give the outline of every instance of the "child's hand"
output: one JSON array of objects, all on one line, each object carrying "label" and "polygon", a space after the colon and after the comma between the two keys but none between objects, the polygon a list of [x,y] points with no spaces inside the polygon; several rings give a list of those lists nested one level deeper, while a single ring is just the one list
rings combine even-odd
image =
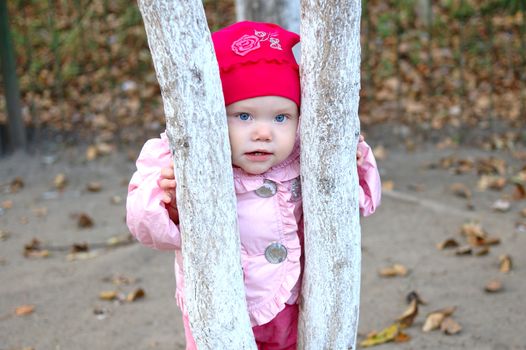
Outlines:
[{"label": "child's hand", "polygon": [[[356,156],[357,166],[361,166],[363,164],[364,160],[364,156],[360,150],[357,150]],[[359,142],[364,142],[364,137],[361,133],[359,136]]]},{"label": "child's hand", "polygon": [[164,202],[169,213],[170,218],[177,224],[179,220],[178,219],[178,214],[176,204],[176,196],[175,192],[176,188],[176,183],[174,171],[173,166],[173,162],[171,162],[170,167],[162,168],[160,178],[158,182],[159,186],[163,191],[163,197],[160,199]]}]

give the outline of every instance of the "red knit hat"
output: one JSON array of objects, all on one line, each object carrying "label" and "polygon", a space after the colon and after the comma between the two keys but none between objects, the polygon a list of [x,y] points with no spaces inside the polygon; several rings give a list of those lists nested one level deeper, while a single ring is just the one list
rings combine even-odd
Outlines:
[{"label": "red knit hat", "polygon": [[299,69],[291,48],[300,41],[298,34],[286,30],[276,24],[244,21],[224,28],[212,34],[212,38],[220,71],[220,76],[226,105],[245,99],[262,96],[280,96],[290,99],[300,106],[300,92]]}]

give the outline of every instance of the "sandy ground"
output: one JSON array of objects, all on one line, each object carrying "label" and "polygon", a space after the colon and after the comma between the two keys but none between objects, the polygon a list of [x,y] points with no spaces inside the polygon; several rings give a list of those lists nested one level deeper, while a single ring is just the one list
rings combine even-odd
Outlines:
[{"label": "sandy ground", "polygon": [[[135,243],[108,249],[91,250],[96,255],[88,259],[68,260],[68,247],[76,242],[100,243],[128,232],[124,222],[126,186],[135,166],[123,152],[88,162],[79,150],[60,151],[54,157],[16,155],[0,159],[0,204],[5,207],[0,212],[0,349],[184,349],[184,339],[180,313],[174,302],[173,257],[171,253],[154,251]],[[407,307],[405,296],[415,290],[428,304],[422,306],[413,326],[405,330],[411,338],[408,342],[381,345],[378,349],[526,349],[526,232],[514,228],[517,221],[526,221],[519,213],[526,205],[525,201],[515,202],[508,213],[495,213],[490,205],[504,193],[511,192],[511,185],[502,191],[473,192],[474,211],[466,209],[466,200],[452,195],[448,188],[452,182],[462,182],[474,189],[478,179],[476,174],[454,175],[443,169],[427,170],[424,165],[451,154],[467,157],[488,156],[492,154],[471,149],[438,151],[422,148],[414,153],[392,150],[380,164],[383,180],[393,180],[394,190],[384,193],[382,206],[375,215],[362,221],[363,247],[362,305],[359,330],[360,340],[367,333],[389,326]],[[462,242],[458,227],[468,220],[478,220],[487,232],[502,239],[486,256],[456,256],[450,251],[440,251],[434,245],[451,236]],[[463,327],[459,334],[449,336],[437,331],[424,333],[421,329],[427,313],[448,306],[458,307],[452,317]],[[132,302],[100,300],[99,293],[114,289],[124,295],[139,288],[144,289],[145,297]],[[34,237],[53,250],[48,258],[24,258],[24,248]],[[377,270],[395,263],[404,264],[410,271],[406,277],[381,278]],[[513,269],[508,275],[498,271],[500,254],[509,254],[513,260]],[[503,291],[493,294],[484,293],[484,285],[495,277],[503,283]],[[78,228],[76,215],[80,213],[87,213],[95,221],[92,228]],[[66,174],[69,183],[61,193],[54,189],[53,180],[58,173]],[[17,176],[21,176],[25,185],[19,192],[9,193],[7,185]],[[34,312],[24,316],[16,315],[14,310],[21,305],[34,305]],[[89,181],[100,181],[103,190],[96,193],[86,191]],[[515,164],[507,153],[491,153]],[[119,277],[130,284],[115,285],[111,279]],[[122,202],[112,203],[113,196],[121,196]]]}]

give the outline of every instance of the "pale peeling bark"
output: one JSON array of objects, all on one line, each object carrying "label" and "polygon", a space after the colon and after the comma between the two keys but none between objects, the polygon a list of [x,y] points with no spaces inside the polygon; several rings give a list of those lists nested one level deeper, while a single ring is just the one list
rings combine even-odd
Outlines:
[{"label": "pale peeling bark", "polygon": [[361,0],[302,0],[301,5],[302,68],[301,73],[302,84],[301,141],[303,207],[305,218],[305,264],[300,321],[299,349],[328,350],[355,349],[359,311],[361,260],[361,244],[358,199],[358,179],[356,163],[356,153],[359,131],[358,109],[360,84],[360,26]]},{"label": "pale peeling bark", "polygon": [[292,32],[299,33],[300,27],[300,13],[299,0],[236,0],[236,12],[238,21],[246,20],[275,23]]},{"label": "pale peeling bark", "polygon": [[193,334],[199,349],[256,349],[247,312],[240,259],[240,244],[237,229],[236,205],[224,104],[217,64],[201,0],[179,2],[171,0],[139,1],[139,6],[143,17],[149,44],[163,99],[168,134],[173,155],[177,182],[177,198],[183,247],[186,304]]}]

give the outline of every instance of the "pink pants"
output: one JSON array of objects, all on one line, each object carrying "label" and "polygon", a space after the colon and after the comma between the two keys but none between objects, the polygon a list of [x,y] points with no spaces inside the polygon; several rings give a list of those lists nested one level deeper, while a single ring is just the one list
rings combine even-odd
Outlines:
[{"label": "pink pants", "polygon": [[[293,305],[288,305],[288,303],[280,313],[279,312],[273,320],[266,324],[258,326],[252,328],[258,349],[259,350],[295,350],[297,341],[297,332],[299,308],[297,304]],[[185,330],[186,342],[186,350],[198,350],[190,330],[188,316],[183,315],[183,321]]]}]

